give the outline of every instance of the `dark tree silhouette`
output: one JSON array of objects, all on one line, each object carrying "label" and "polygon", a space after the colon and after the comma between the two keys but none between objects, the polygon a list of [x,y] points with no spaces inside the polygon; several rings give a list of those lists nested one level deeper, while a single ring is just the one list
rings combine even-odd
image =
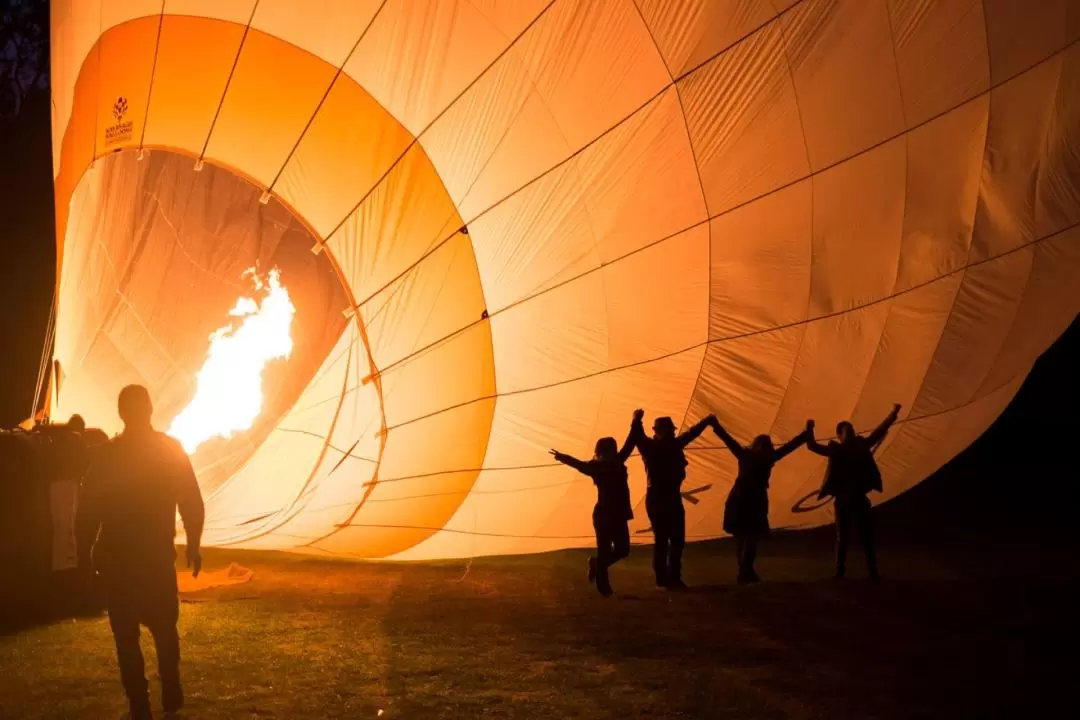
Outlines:
[{"label": "dark tree silhouette", "polygon": [[11,118],[20,113],[28,93],[47,90],[49,77],[49,8],[47,0],[0,0],[0,118]]}]

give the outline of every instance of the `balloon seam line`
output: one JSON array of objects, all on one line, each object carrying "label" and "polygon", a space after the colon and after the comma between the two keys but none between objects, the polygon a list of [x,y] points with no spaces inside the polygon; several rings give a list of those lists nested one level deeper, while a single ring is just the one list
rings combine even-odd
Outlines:
[{"label": "balloon seam line", "polygon": [[[1064,52],[1080,41],[1079,37],[1057,51],[982,92],[976,94],[907,129],[886,138],[866,148],[768,191],[730,207],[718,213],[634,250],[609,262],[600,265],[550,287],[490,312],[492,316],[581,278],[606,266],[627,258],[711,221],[725,216],[756,202],[791,188],[799,184],[880,148],[953,112],[977,100]],[[465,225],[470,225],[569,161],[646,107],[661,95],[662,90],[625,118],[558,164],[507,195],[469,220]],[[358,306],[364,306],[388,288],[405,277],[453,237],[451,233],[377,290],[358,302]],[[453,338],[460,331],[455,331],[441,340]]]},{"label": "balloon seam line", "polygon": [[[550,0],[541,12],[537,14],[505,48],[437,114],[415,135],[401,153],[382,175],[348,212],[345,216],[326,236],[327,242],[342,228],[372,194],[386,179],[414,147],[419,146],[421,152],[427,155],[418,139],[425,133],[441,118],[494,67],[535,24],[546,15],[547,11],[555,4],[555,0]],[[440,245],[444,243],[453,235],[449,235]]]},{"label": "balloon seam line", "polygon": [[[812,170],[806,175],[722,211],[701,221],[642,246],[611,261],[600,265],[490,312],[490,316],[494,316],[588,275],[609,265],[651,248],[706,223],[725,216],[756,202],[807,181],[840,165],[860,157],[927,125],[957,110],[1030,71],[1079,42],[1079,37],[1058,51],[1011,76],[998,85],[993,86],[901,132],[887,138],[870,147],[852,154],[818,170]],[[449,235],[381,288],[358,304],[363,306],[391,285],[403,278],[454,236]],[[559,167],[558,165],[522,186],[471,219],[467,224],[471,224],[490,211]],[[424,352],[440,343],[452,339],[472,325],[467,325],[422,348],[420,352]],[[386,372],[389,368],[405,361],[408,357],[397,360],[379,372]],[[645,103],[618,124],[624,122],[649,104]],[[648,101],[655,100],[659,93]],[[777,326],[776,330],[788,326]]]},{"label": "balloon seam line", "polygon": [[251,13],[244,28],[234,60],[220,98],[205,139],[202,149],[199,154],[198,159],[198,163],[203,161],[210,141],[233,78],[249,32],[260,0],[255,0]]},{"label": "balloon seam line", "polygon": [[369,22],[364,28],[341,64],[337,68],[325,91],[285,159],[267,188],[267,192],[273,192],[275,186],[300,145],[332,90],[358,47],[378,18],[389,0],[383,0]]},{"label": "balloon seam line", "polygon": [[[674,89],[679,108],[679,113],[685,132],[695,174],[701,195],[702,205],[705,215],[709,215],[708,202],[705,191],[697,154],[687,120],[680,87],[675,81],[674,74],[665,59],[651,27],[645,19],[638,0],[633,0],[633,5],[642,24],[646,30],[660,61],[664,66],[670,80],[670,87]],[[680,427],[685,429],[694,400],[698,393],[708,353],[706,348],[702,355],[692,389],[689,394]],[[707,236],[707,294],[711,307],[712,275],[712,223],[706,223]],[[711,313],[705,316],[705,334],[707,338],[711,329]]]},{"label": "balloon seam line", "polygon": [[497,397],[520,395],[544,390],[585,380],[602,375],[665,360],[708,345],[737,340],[778,331],[797,326],[829,319],[856,312],[910,293],[961,272],[1002,258],[1041,242],[1055,237],[1080,226],[1078,221],[1049,235],[1027,242],[1002,253],[966,265],[895,293],[856,306],[795,322],[721,338],[710,339],[651,358],[597,371],[576,377],[536,386],[509,391],[496,395],[478,397],[387,427],[389,431],[473,404]]},{"label": "balloon seam line", "polygon": [[165,0],[162,0],[160,11],[158,15],[158,20],[154,51],[152,62],[150,79],[147,92],[146,108],[144,112],[138,147],[138,150],[141,156],[143,148],[151,101],[153,94],[153,89],[156,72],[156,65],[159,53],[165,7]]}]

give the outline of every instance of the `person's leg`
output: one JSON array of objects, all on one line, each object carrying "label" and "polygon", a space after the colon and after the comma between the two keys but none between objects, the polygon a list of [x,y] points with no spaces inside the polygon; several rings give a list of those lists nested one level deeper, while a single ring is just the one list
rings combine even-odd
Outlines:
[{"label": "person's leg", "polygon": [[755,564],[759,539],[760,535],[755,532],[750,532],[745,539],[746,546],[745,551],[745,560],[748,579],[752,582],[757,582],[759,579],[755,569]]},{"label": "person's leg", "polygon": [[746,576],[745,563],[746,541],[745,535],[740,532],[734,535],[735,551],[738,568],[737,580],[742,583]]},{"label": "person's leg", "polygon": [[682,578],[682,555],[685,543],[685,510],[680,496],[673,500],[670,510],[671,515],[669,556],[668,563],[669,585],[678,588],[685,587]]},{"label": "person's leg", "polygon": [[597,541],[596,574],[596,588],[602,594],[607,595],[611,594],[608,572],[608,568],[611,563],[612,541],[608,520],[599,514],[594,514],[594,526],[596,531]]},{"label": "person's leg", "polygon": [[180,648],[177,624],[179,612],[179,603],[175,575],[170,567],[170,576],[162,580],[160,586],[155,588],[147,612],[147,626],[151,633],[157,650],[159,674],[162,686],[162,700],[163,710],[167,713],[177,712],[182,708],[184,703],[179,670]]},{"label": "person's leg", "polygon": [[606,541],[597,508],[594,508],[592,516],[597,551],[595,555],[587,559],[587,577],[590,584],[596,583],[599,561],[603,546]]},{"label": "person's leg", "polygon": [[646,496],[646,509],[654,533],[653,564],[656,586],[666,588],[668,580],[668,572],[667,561],[669,536],[667,532],[668,524],[662,505],[655,496]]},{"label": "person's leg", "polygon": [[612,543],[612,552],[610,565],[628,557],[630,550],[630,537],[628,521],[617,521],[612,523],[611,531]]},{"label": "person's leg", "polygon": [[866,558],[867,567],[869,576],[873,579],[877,579],[879,576],[876,553],[876,543],[871,505],[868,498],[860,512],[860,534]]},{"label": "person's leg", "polygon": [[670,542],[670,538],[665,528],[660,530],[654,529],[653,565],[656,587],[667,587],[670,580],[670,576],[668,566],[668,550]]},{"label": "person's leg", "polygon": [[834,505],[837,538],[836,551],[836,575],[837,579],[844,579],[846,572],[846,558],[850,535],[850,511],[844,506],[838,503]]},{"label": "person's leg", "polygon": [[122,580],[114,583],[107,589],[107,603],[109,623],[113,634],[122,684],[128,701],[132,719],[141,720],[151,717],[148,686],[145,676],[144,660],[139,643],[140,635],[140,624],[134,600],[129,594],[132,588],[126,587]]}]

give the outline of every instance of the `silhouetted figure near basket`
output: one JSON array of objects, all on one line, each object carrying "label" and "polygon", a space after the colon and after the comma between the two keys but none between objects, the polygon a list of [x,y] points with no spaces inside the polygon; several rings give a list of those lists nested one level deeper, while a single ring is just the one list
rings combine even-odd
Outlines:
[{"label": "silhouetted figure near basket", "polygon": [[731,451],[738,463],[738,474],[726,501],[722,529],[734,537],[739,570],[737,581],[741,584],[759,582],[754,566],[759,540],[770,533],[768,518],[768,491],[770,475],[775,464],[812,438],[812,423],[808,420],[806,430],[779,448],[775,448],[771,437],[766,434],[756,436],[749,447],[745,447],[732,437],[718,421],[713,421],[712,429]]},{"label": "silhouetted figure near basket", "polygon": [[677,434],[676,426],[670,417],[659,417],[654,420],[652,438],[646,436],[643,426],[644,411],[639,410],[634,413],[631,434],[634,444],[640,452],[645,466],[648,482],[646,497],[646,508],[654,536],[654,571],[657,586],[675,590],[686,588],[681,575],[682,554],[685,543],[685,513],[680,487],[686,476],[687,461],[684,452],[685,447],[702,433],[716,419],[712,415],[700,421],[682,434]]},{"label": "silhouetted figure near basket", "polygon": [[596,442],[594,458],[586,462],[554,450],[550,451],[557,461],[573,468],[592,479],[597,488],[598,498],[593,510],[593,524],[596,536],[597,555],[588,561],[588,580],[596,584],[597,589],[604,597],[612,594],[608,570],[611,565],[628,556],[630,548],[630,539],[628,523],[633,517],[629,490],[627,469],[625,464],[633,449],[632,438],[628,436],[620,450],[614,438],[605,436]]},{"label": "silhouetted figure near basket", "polygon": [[898,416],[901,406],[896,404],[892,411],[878,427],[865,437],[858,435],[850,422],[842,421],[836,426],[837,438],[824,446],[814,439],[812,421],[808,428],[810,435],[807,445],[811,451],[829,458],[825,479],[818,495],[819,500],[831,496],[834,500],[837,536],[836,555],[836,579],[844,579],[846,571],[846,558],[853,524],[857,528],[863,544],[869,576],[875,580],[879,576],[870,501],[867,496],[872,491],[883,492],[882,478],[873,455],[874,449],[885,437]]},{"label": "silhouetted figure near basket", "polygon": [[78,518],[78,543],[81,566],[89,567],[91,562],[101,577],[123,684],[134,720],[152,717],[139,640],[140,624],[148,627],[157,648],[164,711],[175,714],[184,704],[179,675],[178,596],[175,568],[175,516],[178,509],[187,535],[187,562],[196,577],[201,569],[200,543],[204,519],[204,506],[191,463],[177,441],[153,429],[151,424],[152,404],[146,388],[130,385],[120,393],[118,405],[125,432],[97,449],[82,489]]}]

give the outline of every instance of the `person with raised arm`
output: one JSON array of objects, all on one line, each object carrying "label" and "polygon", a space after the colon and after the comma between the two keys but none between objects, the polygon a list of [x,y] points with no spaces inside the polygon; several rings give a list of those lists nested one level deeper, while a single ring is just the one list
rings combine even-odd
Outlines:
[{"label": "person with raised arm", "polygon": [[609,567],[630,554],[629,520],[633,519],[626,462],[633,450],[632,438],[628,436],[620,449],[613,437],[603,437],[596,442],[593,459],[585,461],[555,450],[550,451],[556,460],[591,478],[597,489],[597,499],[592,516],[598,554],[588,559],[588,580],[595,583],[597,590],[606,597],[612,594],[609,576]]},{"label": "person with raised arm", "polygon": [[685,511],[681,494],[681,486],[686,476],[687,461],[683,450],[716,419],[711,415],[679,434],[671,418],[665,416],[654,419],[652,437],[646,436],[643,425],[644,410],[638,410],[634,413],[631,436],[642,457],[647,477],[646,509],[654,535],[653,561],[656,586],[672,590],[686,589],[681,573],[682,554],[685,543]]},{"label": "person with raised arm", "polygon": [[899,414],[901,407],[898,403],[886,418],[866,437],[859,435],[850,421],[842,421],[836,425],[836,439],[822,445],[813,438],[813,422],[809,425],[810,436],[806,445],[811,451],[828,458],[828,467],[818,498],[832,497],[834,501],[837,538],[836,551],[836,579],[844,579],[846,572],[846,558],[853,524],[857,528],[863,544],[869,576],[873,579],[879,578],[870,500],[867,496],[872,491],[883,492],[882,477],[873,455],[875,448],[883,441]]},{"label": "person with raised arm", "polygon": [[759,582],[759,578],[754,567],[759,540],[770,532],[768,517],[768,490],[771,473],[775,464],[812,438],[812,421],[808,421],[805,431],[777,449],[770,436],[766,434],[756,436],[748,447],[741,444],[716,420],[711,425],[715,433],[733,454],[738,464],[737,477],[725,503],[723,530],[734,537],[739,570],[737,580],[739,584]]}]

